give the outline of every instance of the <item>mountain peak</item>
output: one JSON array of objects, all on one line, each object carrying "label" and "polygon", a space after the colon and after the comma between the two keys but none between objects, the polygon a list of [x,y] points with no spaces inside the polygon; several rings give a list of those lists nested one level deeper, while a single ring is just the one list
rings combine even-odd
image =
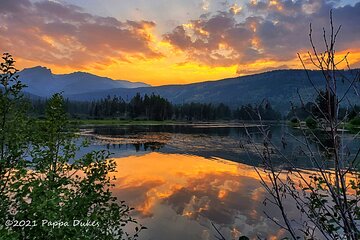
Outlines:
[{"label": "mountain peak", "polygon": [[42,74],[52,74],[52,73],[51,69],[41,66],[34,66],[36,67],[29,68],[25,68],[20,72],[30,72]]},{"label": "mountain peak", "polygon": [[71,75],[86,76],[93,76],[100,77],[93,74],[87,72],[79,71],[75,71],[77,72],[70,73],[67,75]]},{"label": "mountain peak", "polygon": [[106,77],[101,77],[90,73],[78,71],[73,73],[63,74],[53,74],[51,70],[42,66],[35,66],[37,67],[27,68],[19,72],[22,81],[28,86],[27,91],[38,96],[47,97],[57,92],[64,92],[64,95],[73,94],[79,94],[101,90],[108,90],[116,88],[128,88],[149,87],[149,85],[142,83],[135,83],[124,80],[116,80]]}]

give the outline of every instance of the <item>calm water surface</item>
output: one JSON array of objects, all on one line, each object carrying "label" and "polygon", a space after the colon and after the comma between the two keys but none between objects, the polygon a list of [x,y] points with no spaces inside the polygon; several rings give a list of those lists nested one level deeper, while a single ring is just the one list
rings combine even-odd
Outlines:
[{"label": "calm water surface", "polygon": [[[284,233],[262,214],[264,209],[273,216],[280,218],[275,210],[266,208],[263,204],[266,194],[259,182],[259,177],[253,166],[259,166],[262,162],[255,155],[241,149],[242,140],[246,139],[245,130],[239,126],[223,125],[175,125],[173,126],[140,126],[94,127],[83,130],[83,135],[91,140],[91,146],[83,151],[106,149],[111,151],[117,163],[117,169],[114,193],[119,199],[123,200],[136,209],[135,217],[149,229],[142,232],[140,240],[187,240],[216,239],[216,233],[211,223],[215,224],[227,239],[238,239],[242,234],[255,238],[279,239]],[[295,135],[299,133],[282,125],[272,126],[272,134],[275,143],[280,145],[285,131]],[[297,143],[289,138],[287,144],[286,154],[295,156]],[[311,168],[311,164],[304,162],[300,155],[294,163],[301,167]],[[252,128],[252,136],[261,144],[262,139],[256,128]],[[353,144],[349,145],[350,149],[356,147],[360,143],[358,138]],[[345,142],[350,141],[353,136],[349,134],[345,136]]]}]

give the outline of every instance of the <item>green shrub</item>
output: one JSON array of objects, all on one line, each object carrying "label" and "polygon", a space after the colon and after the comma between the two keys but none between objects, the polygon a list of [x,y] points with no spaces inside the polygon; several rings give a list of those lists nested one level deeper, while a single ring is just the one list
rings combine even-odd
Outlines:
[{"label": "green shrub", "polygon": [[294,117],[290,120],[290,125],[294,127],[296,127],[300,125],[300,120],[298,118]]},{"label": "green shrub", "polygon": [[358,126],[360,126],[360,117],[358,116],[354,118],[350,121],[350,124]]},{"label": "green shrub", "polygon": [[313,129],[317,128],[317,121],[311,117],[309,117],[304,121],[306,122],[306,126],[311,129]]}]

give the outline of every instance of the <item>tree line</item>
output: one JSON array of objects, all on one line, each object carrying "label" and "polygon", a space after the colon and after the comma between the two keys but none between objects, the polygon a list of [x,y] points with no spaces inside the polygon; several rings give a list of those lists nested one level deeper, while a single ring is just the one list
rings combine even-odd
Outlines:
[{"label": "tree line", "polygon": [[[290,119],[295,122],[302,120],[309,120],[311,119],[316,120],[328,118],[332,118],[335,114],[335,106],[336,102],[340,100],[335,97],[334,93],[326,90],[320,90],[317,96],[314,101],[310,101],[305,104],[298,106],[293,106],[291,110],[287,115],[287,119]],[[359,119],[360,115],[360,106],[356,105],[351,105],[339,107],[339,109],[336,114],[338,119],[344,119],[348,122],[352,121],[356,119]],[[328,110],[329,106],[331,111]],[[326,99],[330,99],[329,101]]]},{"label": "tree line", "polygon": [[[108,96],[102,99],[85,102],[65,100],[65,108],[72,118],[109,119],[128,119],[151,120],[171,120],[194,121],[229,120],[259,120],[259,112],[263,120],[280,120],[282,116],[279,112],[272,108],[271,103],[265,103],[258,106],[249,104],[233,109],[223,103],[216,104],[212,103],[195,103],[195,102],[180,104],[174,104],[159,95],[154,94],[141,96],[138,92],[133,98],[126,102],[122,97],[114,96]],[[32,114],[42,118],[45,107],[48,100],[40,99],[32,101]]]}]

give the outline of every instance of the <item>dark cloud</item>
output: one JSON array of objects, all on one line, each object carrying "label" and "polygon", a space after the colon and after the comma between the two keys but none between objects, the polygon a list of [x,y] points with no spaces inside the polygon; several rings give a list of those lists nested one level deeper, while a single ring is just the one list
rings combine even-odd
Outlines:
[{"label": "dark cloud", "polygon": [[336,21],[336,24],[341,25],[342,25],[341,33],[339,36],[339,40],[338,42],[342,48],[351,47],[359,47],[360,45],[360,24],[358,24],[360,21],[360,2],[353,6],[346,6],[339,8],[334,11],[334,17]]},{"label": "dark cloud", "polygon": [[27,0],[16,0],[18,1],[10,0],[2,0],[1,3],[0,13],[3,14],[9,14],[21,12],[24,8],[28,7],[32,4]]},{"label": "dark cloud", "polygon": [[170,42],[174,45],[182,49],[186,49],[191,46],[193,42],[191,40],[190,36],[187,35],[183,26],[177,26],[173,31],[171,34],[168,34],[164,36],[164,39],[169,42]]},{"label": "dark cloud", "polygon": [[357,49],[360,45],[360,25],[355,23],[360,22],[360,2],[354,5],[335,8],[333,4],[325,0],[300,0],[296,1],[286,0],[280,1],[252,1],[246,6],[247,17],[239,18],[230,13],[220,12],[214,15],[203,16],[197,20],[192,20],[187,30],[182,26],[176,27],[173,32],[164,35],[164,39],[169,42],[175,47],[186,52],[189,59],[200,63],[218,66],[224,66],[240,64],[245,64],[264,59],[276,61],[287,61],[296,58],[296,53],[309,49],[309,42],[308,35],[310,22],[313,26],[314,40],[316,45],[322,50],[323,44],[322,36],[323,32],[322,27],[329,28],[329,13],[332,8],[336,27],[341,24],[343,28],[339,38],[338,50]]},{"label": "dark cloud", "polygon": [[170,42],[174,47],[188,52],[191,60],[200,60],[200,62],[209,65],[223,65],[232,64],[235,59],[239,60],[245,57],[243,53],[239,49],[241,48],[250,52],[252,51],[251,41],[254,33],[242,25],[236,23],[234,15],[226,12],[218,12],[215,16],[209,17],[204,17],[201,19],[192,21],[188,24],[176,27],[172,32],[164,35],[164,40]]},{"label": "dark cloud", "polygon": [[147,21],[129,21],[123,22],[111,17],[102,17],[83,12],[81,8],[71,5],[65,5],[50,1],[45,1],[32,3],[28,0],[6,0],[1,2],[0,17],[0,47],[1,51],[7,51],[28,60],[75,67],[83,67],[89,64],[103,64],[105,65],[114,59],[125,60],[129,57],[142,58],[158,58],[162,56],[161,54],[151,48],[151,35],[150,30],[155,27],[155,23]]}]

